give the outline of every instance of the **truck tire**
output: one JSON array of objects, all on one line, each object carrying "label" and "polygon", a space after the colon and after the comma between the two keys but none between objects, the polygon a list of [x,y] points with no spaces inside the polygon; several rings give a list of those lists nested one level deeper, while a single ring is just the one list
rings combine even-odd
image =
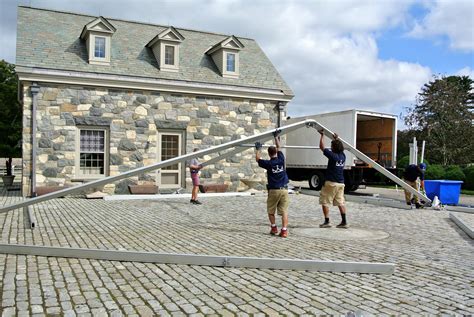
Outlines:
[{"label": "truck tire", "polygon": [[310,189],[318,191],[321,190],[322,187],[324,183],[324,177],[322,173],[318,171],[312,173],[308,181]]}]

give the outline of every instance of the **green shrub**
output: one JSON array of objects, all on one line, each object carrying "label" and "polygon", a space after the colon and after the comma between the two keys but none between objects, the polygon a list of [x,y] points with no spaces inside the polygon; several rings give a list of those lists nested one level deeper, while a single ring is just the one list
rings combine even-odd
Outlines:
[{"label": "green shrub", "polygon": [[457,180],[464,181],[466,177],[461,168],[462,167],[460,167],[456,165],[450,165],[452,166],[448,166],[445,171],[445,179],[450,180]]},{"label": "green shrub", "polygon": [[428,165],[425,174],[425,179],[432,180],[438,180],[445,179],[445,171],[442,165],[438,165],[434,164],[435,165]]},{"label": "green shrub", "polygon": [[465,183],[463,184],[465,189],[469,189],[474,190],[474,165],[473,165],[465,168],[463,171],[465,175]]},{"label": "green shrub", "polygon": [[[409,164],[409,156],[405,156],[403,157],[397,161],[397,169],[401,170],[405,170],[405,169]],[[429,163],[425,158],[424,163],[427,163],[425,164],[429,165]]]},{"label": "green shrub", "polygon": [[397,168],[400,170],[404,170],[409,164],[409,156],[406,156],[402,157],[402,158],[398,160],[397,164]]}]

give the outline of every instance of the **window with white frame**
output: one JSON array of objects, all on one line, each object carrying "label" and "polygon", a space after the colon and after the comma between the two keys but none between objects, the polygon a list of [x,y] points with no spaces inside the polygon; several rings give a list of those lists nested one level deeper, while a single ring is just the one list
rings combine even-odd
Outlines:
[{"label": "window with white frame", "polygon": [[235,54],[233,53],[227,53],[226,56],[226,68],[227,72],[235,72],[236,70],[236,63]]},{"label": "window with white frame", "polygon": [[168,65],[173,65],[175,64],[174,59],[175,61],[175,47],[170,45],[165,45],[165,64]]},{"label": "window with white frame", "polygon": [[106,38],[104,37],[95,36],[95,40],[94,57],[99,58],[105,58],[106,56]]},{"label": "window with white frame", "polygon": [[98,178],[106,176],[107,170],[107,132],[105,129],[93,128],[80,128],[78,132],[79,136],[78,145],[78,150],[79,154],[76,160],[76,166],[77,176],[87,178]]}]

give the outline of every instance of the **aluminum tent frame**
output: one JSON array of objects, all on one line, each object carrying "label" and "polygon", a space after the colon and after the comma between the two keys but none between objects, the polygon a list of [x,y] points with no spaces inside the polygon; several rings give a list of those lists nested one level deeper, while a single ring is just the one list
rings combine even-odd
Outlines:
[{"label": "aluminum tent frame", "polygon": [[[81,185],[68,188],[40,196],[24,200],[24,201],[0,208],[0,214],[8,211],[29,206],[63,196],[82,192],[87,189],[99,187],[119,180],[146,173],[165,167],[197,157],[201,157],[205,155],[219,152],[257,141],[266,141],[271,140],[276,129],[273,129],[268,131],[255,135],[228,142],[224,144],[201,150],[170,159],[147,166],[134,169],[118,175],[110,176],[97,180],[92,181]],[[358,150],[342,139],[340,139],[346,149],[353,153],[357,157],[374,168],[381,173],[395,182],[408,191],[427,202],[431,202],[430,199],[387,170],[363,153]],[[278,128],[280,135],[283,135],[303,127],[314,128],[318,130],[323,129],[326,136],[332,138],[333,132],[328,129],[313,119],[308,119],[303,121],[284,126]],[[229,156],[245,150],[244,148],[237,148],[210,160],[214,162],[219,160],[226,156]],[[204,163],[207,165],[211,163]]]}]

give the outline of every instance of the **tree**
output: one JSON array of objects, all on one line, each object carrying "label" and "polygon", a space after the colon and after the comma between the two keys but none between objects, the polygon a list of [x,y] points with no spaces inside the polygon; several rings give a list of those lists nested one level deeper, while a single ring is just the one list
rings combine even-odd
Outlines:
[{"label": "tree", "polygon": [[408,114],[405,118],[405,122],[408,126],[416,131],[419,139],[424,138],[427,142],[426,157],[433,163],[438,163],[443,165],[458,164],[463,164],[474,162],[474,103],[473,80],[467,76],[438,77],[423,86],[413,107],[408,109]]},{"label": "tree", "polygon": [[15,66],[3,60],[0,63],[0,127],[0,157],[6,157],[7,175],[12,175],[12,157],[21,157],[21,147],[20,145],[22,129],[22,115],[20,106],[17,97],[17,91],[18,83],[14,67]]}]

